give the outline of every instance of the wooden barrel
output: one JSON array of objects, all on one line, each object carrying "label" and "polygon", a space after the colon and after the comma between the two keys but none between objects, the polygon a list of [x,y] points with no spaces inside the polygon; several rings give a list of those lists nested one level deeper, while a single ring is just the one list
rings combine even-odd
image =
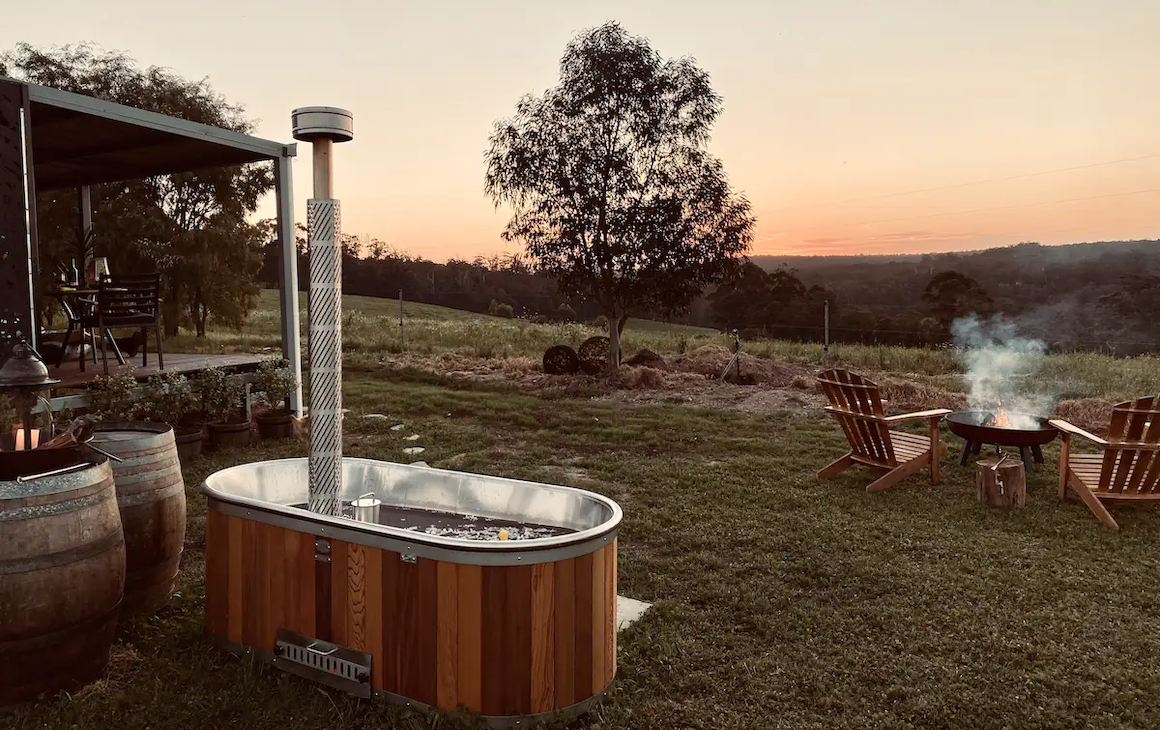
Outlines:
[{"label": "wooden barrel", "polygon": [[111,467],[104,458],[77,471],[19,483],[17,476],[42,473],[84,461],[79,449],[62,449],[0,454],[0,705],[30,699],[43,692],[73,689],[99,678],[107,666],[125,583],[125,543],[118,511]]},{"label": "wooden barrel", "polygon": [[112,471],[125,536],[127,574],[122,617],[156,612],[172,595],[182,553],[186,526],[186,494],[173,429],[167,424],[143,422],[104,423],[97,427],[91,444],[120,458],[121,462],[112,462]]}]

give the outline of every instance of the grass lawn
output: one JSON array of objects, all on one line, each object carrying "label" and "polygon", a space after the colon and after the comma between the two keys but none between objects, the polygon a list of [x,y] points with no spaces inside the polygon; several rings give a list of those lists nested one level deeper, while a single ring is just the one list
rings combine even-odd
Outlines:
[{"label": "grass lawn", "polygon": [[[347,455],[407,461],[400,449],[418,443],[433,466],[568,484],[608,494],[625,507],[619,562],[619,592],[656,605],[621,636],[615,692],[580,728],[1143,728],[1160,726],[1160,615],[1159,509],[1116,508],[1121,532],[1106,531],[1078,502],[1056,502],[1054,456],[1029,479],[1027,508],[1008,512],[985,508],[975,500],[970,470],[957,467],[953,435],[942,486],[932,489],[925,472],[878,496],[863,492],[871,475],[854,469],[827,483],[815,481],[813,471],[845,450],[838,425],[817,416],[765,417],[671,406],[630,406],[578,399],[548,400],[509,393],[462,391],[383,377],[373,369],[352,367],[346,372]],[[203,458],[186,466],[190,521],[178,596],[162,614],[127,627],[115,648],[109,677],[76,694],[0,714],[5,727],[94,729],[457,727],[459,721],[445,716],[433,720],[398,708],[354,700],[216,650],[201,635],[205,503],[196,486],[206,474],[235,462],[305,453],[295,441]],[[385,422],[358,418],[365,412],[389,413],[422,438],[408,443]]]},{"label": "grass lawn", "polygon": [[[344,354],[347,362],[380,363],[396,354],[427,357],[450,353],[471,359],[500,361],[517,357],[537,367],[546,348],[561,343],[578,347],[585,339],[604,332],[579,324],[536,325],[524,320],[506,319],[425,304],[404,303],[404,344],[399,346],[397,300],[344,296]],[[1106,419],[1107,404],[1160,391],[1160,356],[1119,358],[1087,353],[1066,353],[1044,356],[1035,380],[1038,388],[1060,400],[1101,399],[1095,406],[1101,420]],[[847,344],[833,344],[830,349],[831,365],[853,369],[871,376],[899,379],[952,392],[964,390],[960,366],[951,350]],[[206,338],[195,338],[187,332],[166,340],[165,349],[170,352],[280,352],[278,291],[264,289],[257,308],[238,332],[212,326]],[[628,356],[645,347],[666,356],[690,353],[709,344],[732,350],[732,338],[708,329],[630,319],[624,334],[624,351]],[[745,354],[819,370],[822,360],[821,344],[770,340],[742,343]],[[306,306],[303,295],[301,328],[304,348],[307,340]]]}]

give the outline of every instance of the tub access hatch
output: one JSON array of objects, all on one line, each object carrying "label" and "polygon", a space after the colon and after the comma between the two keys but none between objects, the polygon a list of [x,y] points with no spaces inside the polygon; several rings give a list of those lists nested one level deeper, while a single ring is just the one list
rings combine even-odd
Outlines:
[{"label": "tub access hatch", "polygon": [[370,698],[372,694],[372,656],[368,653],[356,651],[336,644],[309,637],[287,629],[278,629],[276,636],[273,664],[287,672],[363,698]]}]

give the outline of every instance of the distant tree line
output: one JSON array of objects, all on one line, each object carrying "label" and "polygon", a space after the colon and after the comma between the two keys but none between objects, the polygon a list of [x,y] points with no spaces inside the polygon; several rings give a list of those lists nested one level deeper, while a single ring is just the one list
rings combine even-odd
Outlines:
[{"label": "distant tree line", "polygon": [[[822,337],[824,299],[830,302],[831,341],[936,347],[951,342],[950,324],[955,318],[972,314],[982,317],[999,315],[1015,321],[1022,335],[1039,338],[1053,351],[1081,350],[1131,355],[1160,352],[1160,241],[1129,241],[1050,246],[1031,243],[972,252],[902,256],[815,257],[755,257],[751,263],[771,273],[764,280],[752,273],[747,282],[727,282],[709,298],[711,318],[694,323],[748,329],[752,335],[817,341]],[[731,288],[742,292],[747,284],[751,289],[736,297],[741,306],[729,307]],[[754,331],[752,317],[764,319]],[[765,282],[753,291],[754,282]]]},{"label": "distant tree line", "polygon": [[[1031,244],[971,253],[889,258],[799,258],[787,263],[757,257],[748,261],[693,303],[688,313],[671,321],[739,332],[743,338],[765,337],[817,342],[823,338],[823,308],[829,300],[831,341],[932,347],[950,342],[949,325],[954,318],[974,313],[984,317],[1000,314],[1018,321],[1021,333],[1042,339],[1053,350],[1101,351],[1124,355],[1160,352],[1160,255],[1160,241],[1042,246]],[[436,263],[395,251],[376,239],[347,235],[343,291],[353,294],[396,297],[401,290],[405,299],[483,313],[495,310],[493,303],[511,306],[513,316],[542,321],[593,321],[601,315],[601,307],[580,297],[564,297],[551,275],[536,271],[518,254]],[[260,278],[266,286],[277,286],[281,262],[276,240],[265,247]],[[299,287],[305,291],[308,280],[304,230],[299,233]],[[645,312],[638,316],[665,320],[663,311]]]}]

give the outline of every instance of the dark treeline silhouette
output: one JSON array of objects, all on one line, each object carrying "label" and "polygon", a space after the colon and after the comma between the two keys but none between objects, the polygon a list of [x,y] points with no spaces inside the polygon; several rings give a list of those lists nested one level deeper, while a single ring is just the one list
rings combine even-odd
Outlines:
[{"label": "dark treeline silhouette", "polygon": [[[591,321],[599,315],[599,307],[592,303],[569,300],[559,294],[556,282],[547,276],[533,272],[519,255],[478,257],[471,261],[452,259],[445,263],[437,263],[393,250],[378,240],[345,234],[344,238],[343,289],[345,294],[376,297],[395,298],[401,294],[406,301],[433,304],[471,312],[506,314],[506,304],[514,316],[545,321]],[[281,273],[281,246],[275,241],[265,246],[259,280],[267,286],[278,286]],[[307,291],[309,287],[309,268],[304,228],[299,224],[297,251],[299,291]]]},{"label": "dark treeline silhouette", "polygon": [[[933,346],[951,341],[948,324],[956,317],[972,313],[982,316],[1001,315],[1016,322],[1021,334],[1042,339],[1050,349],[1095,351],[1126,355],[1160,352],[1160,241],[1128,241],[1049,246],[1033,243],[969,252],[918,255],[819,257],[754,257],[754,262],[767,270],[788,269],[807,289],[813,286],[831,293],[831,340]],[[807,316],[813,319],[815,338],[822,335],[821,309],[814,308]],[[781,333],[782,322],[769,327],[770,336],[795,336]]]},{"label": "dark treeline silhouette", "polygon": [[[950,321],[966,314],[1001,315],[1017,321],[1021,334],[1042,339],[1053,351],[1079,350],[1128,355],[1160,352],[1160,240],[1047,246],[1031,243],[974,252],[904,256],[791,257],[755,257],[671,321],[739,332],[744,339],[763,337],[821,342],[824,302],[830,301],[830,341],[935,347],[951,341]],[[437,263],[395,252],[376,240],[347,236],[343,278],[344,292],[355,295],[397,297],[481,313],[495,312],[497,303],[510,306],[514,316],[543,321],[591,321],[601,314],[595,303],[562,297],[553,278],[532,271],[519,255]],[[270,286],[277,285],[281,258],[275,243],[266,247],[261,279]],[[308,273],[304,237],[299,235],[299,287],[306,290]]]}]

